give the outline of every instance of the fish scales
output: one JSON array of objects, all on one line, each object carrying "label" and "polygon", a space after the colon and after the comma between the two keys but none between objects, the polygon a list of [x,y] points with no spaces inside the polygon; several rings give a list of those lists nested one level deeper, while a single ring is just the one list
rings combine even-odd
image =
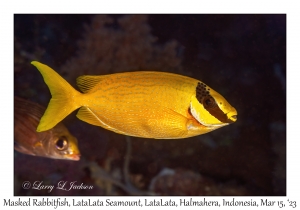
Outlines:
[{"label": "fish scales", "polygon": [[[152,107],[154,105],[168,107],[185,116],[187,116],[187,107],[190,103],[181,103],[183,100],[188,101],[194,90],[190,88],[192,84],[196,84],[197,80],[187,81],[187,77],[178,78],[173,76],[173,74],[163,73],[158,74],[156,73],[147,73],[141,72],[142,75],[138,74],[134,74],[116,75],[103,80],[95,87],[95,91],[93,96],[88,99],[94,98],[93,105],[102,105],[106,106],[106,109],[112,107],[122,107],[126,109],[136,105]],[[171,88],[175,91],[170,91]]]},{"label": "fish scales", "polygon": [[[175,77],[171,74],[166,73],[156,74],[158,73],[138,72],[141,74],[129,74],[116,75],[112,77],[103,79],[92,91],[91,95],[85,95],[89,99],[85,103],[104,123],[109,125],[123,134],[130,129],[133,136],[148,136],[151,134],[157,137],[165,137],[165,131],[159,127],[153,130],[151,128],[161,124],[163,128],[169,125],[171,130],[175,127],[184,126],[185,121],[179,123],[183,125],[176,125],[177,121],[169,117],[167,113],[171,112],[178,113],[185,117],[188,117],[188,108],[189,104],[187,99],[192,95],[194,90],[190,88],[191,81],[187,82],[187,78],[183,77]],[[122,121],[117,121],[112,119],[122,119]],[[181,129],[180,133],[187,132]],[[194,79],[193,84],[198,83]],[[175,91],[168,91],[173,88]],[[186,103],[181,102],[186,99]],[[169,111],[160,111],[164,109]],[[183,104],[180,106],[177,104]]]}]

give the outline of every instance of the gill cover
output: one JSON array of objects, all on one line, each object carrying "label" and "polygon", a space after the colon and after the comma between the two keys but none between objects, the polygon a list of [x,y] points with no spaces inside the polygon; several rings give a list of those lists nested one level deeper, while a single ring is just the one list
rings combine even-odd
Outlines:
[{"label": "gill cover", "polygon": [[235,109],[227,102],[225,98],[209,87],[203,83],[199,82],[196,88],[195,95],[192,96],[190,105],[190,109],[191,113],[196,120],[203,125],[209,127],[214,127],[218,128],[227,125],[236,121],[237,117],[237,113]]}]

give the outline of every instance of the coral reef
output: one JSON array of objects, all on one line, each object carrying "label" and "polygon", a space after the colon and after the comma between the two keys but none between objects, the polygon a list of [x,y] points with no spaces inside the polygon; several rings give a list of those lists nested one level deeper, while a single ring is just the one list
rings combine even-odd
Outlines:
[{"label": "coral reef", "polygon": [[224,196],[242,196],[249,195],[250,191],[244,186],[238,185],[233,182],[224,183],[220,184],[214,180],[210,178],[196,173],[192,171],[180,168],[175,170],[166,168],[164,168],[158,175],[153,178],[149,187],[152,191],[160,195],[171,195],[194,196],[209,196],[213,195]]},{"label": "coral reef", "polygon": [[76,56],[68,60],[61,68],[62,73],[67,73],[66,78],[73,83],[77,77],[81,75],[97,75],[121,72],[143,70],[153,70],[177,72],[181,70],[181,59],[177,54],[179,45],[175,40],[169,41],[165,44],[156,44],[156,38],[150,33],[151,29],[147,22],[147,15],[128,15],[122,16],[116,20],[107,15],[97,15],[92,20],[91,24],[85,26],[84,38],[78,42],[78,52]]}]

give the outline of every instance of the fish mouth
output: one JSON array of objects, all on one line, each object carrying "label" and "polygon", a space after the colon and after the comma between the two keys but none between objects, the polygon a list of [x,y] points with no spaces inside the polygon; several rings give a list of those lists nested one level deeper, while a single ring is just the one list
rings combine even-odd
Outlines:
[{"label": "fish mouth", "polygon": [[82,155],[79,154],[70,154],[66,156],[66,158],[71,160],[78,161],[80,160],[80,156]]},{"label": "fish mouth", "polygon": [[228,122],[230,123],[234,123],[237,119],[237,115],[236,114],[234,115],[230,115],[232,116],[227,115],[228,117]]}]

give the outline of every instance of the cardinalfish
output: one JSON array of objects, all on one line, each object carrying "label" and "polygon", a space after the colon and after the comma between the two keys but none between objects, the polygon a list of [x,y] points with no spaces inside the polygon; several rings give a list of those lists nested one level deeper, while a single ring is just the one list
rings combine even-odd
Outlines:
[{"label": "cardinalfish", "polygon": [[40,132],[36,132],[36,129],[43,114],[45,110],[45,108],[33,102],[19,98],[20,97],[14,97],[14,149],[22,153],[30,155],[46,157],[49,158],[59,159],[80,160],[80,153],[77,144],[77,140],[68,130],[62,123],[58,123],[52,128],[46,131]]},{"label": "cardinalfish", "polygon": [[65,80],[61,76],[48,66],[33,60],[32,64],[39,70],[50,90],[52,97],[44,114],[37,128],[38,132],[47,130],[52,128],[73,111],[80,108],[77,114],[78,119],[93,125],[102,127],[111,131],[121,134],[138,137],[161,139],[177,139],[190,137],[206,133],[234,122],[237,120],[237,110],[229,104],[225,98],[201,81],[188,77],[170,73],[150,71],[144,71],[120,73],[96,76],[86,75],[78,77],[76,81],[78,86],[82,93],[76,90]]}]

